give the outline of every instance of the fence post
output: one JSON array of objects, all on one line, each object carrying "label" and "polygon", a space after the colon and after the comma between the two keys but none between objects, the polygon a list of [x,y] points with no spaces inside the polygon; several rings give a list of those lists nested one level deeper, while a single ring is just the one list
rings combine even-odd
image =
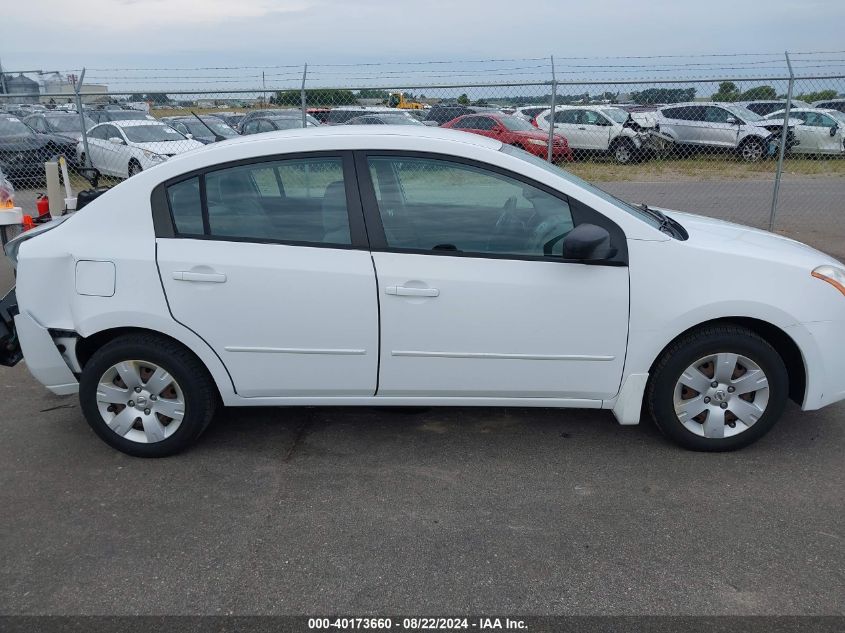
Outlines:
[{"label": "fence post", "polygon": [[91,167],[91,158],[88,145],[88,140],[87,131],[85,123],[85,114],[82,106],[81,91],[82,84],[84,80],[85,68],[83,68],[78,80],[74,85],[75,98],[78,114],[80,118],[82,138],[85,159],[83,167]]},{"label": "fence post", "polygon": [[786,148],[787,136],[789,125],[788,125],[794,86],[794,74],[788,52],[784,52],[789,73],[787,98],[782,129],[778,160],[775,178],[768,231],[772,232],[774,231],[780,187],[782,175],[784,155]]},{"label": "fence post", "polygon": [[549,163],[553,162],[554,123],[555,119],[556,92],[557,86],[554,59],[553,55],[550,56],[552,75],[551,112],[549,122],[548,153],[547,159]]},{"label": "fence post", "polygon": [[301,91],[301,100],[302,122],[302,127],[305,128],[307,124],[306,113],[307,104],[306,103],[306,95],[305,88],[307,73],[307,61],[304,65],[302,80]]}]

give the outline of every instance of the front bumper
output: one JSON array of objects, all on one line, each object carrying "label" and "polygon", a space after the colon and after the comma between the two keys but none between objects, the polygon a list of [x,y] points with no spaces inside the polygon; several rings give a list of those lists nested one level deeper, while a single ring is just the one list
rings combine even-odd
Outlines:
[{"label": "front bumper", "polygon": [[820,321],[803,324],[805,341],[798,340],[804,354],[807,373],[807,388],[802,408],[806,410],[815,410],[845,399],[845,321]]}]

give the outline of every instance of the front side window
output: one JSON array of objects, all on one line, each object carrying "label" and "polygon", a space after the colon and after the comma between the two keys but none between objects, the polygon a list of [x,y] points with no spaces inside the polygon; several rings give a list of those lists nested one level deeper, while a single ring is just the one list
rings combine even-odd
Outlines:
[{"label": "front side window", "polygon": [[599,126],[604,126],[609,124],[606,118],[594,111],[588,110],[584,110],[580,122],[583,124]]},{"label": "front side window", "polygon": [[478,129],[486,131],[491,131],[495,129],[496,125],[496,121],[489,117],[478,117]]},{"label": "front side window", "polygon": [[711,123],[727,123],[728,118],[734,116],[729,112],[722,108],[714,106],[707,106],[705,113],[705,121]]},{"label": "front side window", "polygon": [[225,239],[341,245],[350,245],[351,241],[342,162],[340,158],[309,158],[261,162],[211,171],[198,180],[192,179],[169,186],[167,190],[173,222],[179,234],[192,235],[203,223],[196,218],[201,189],[204,185],[206,206],[202,211],[207,214],[208,228],[198,233]]},{"label": "front side window", "polygon": [[388,248],[418,251],[541,257],[562,254],[562,239],[573,229],[573,220],[567,200],[510,177],[475,166],[440,159],[372,156],[368,159]]}]

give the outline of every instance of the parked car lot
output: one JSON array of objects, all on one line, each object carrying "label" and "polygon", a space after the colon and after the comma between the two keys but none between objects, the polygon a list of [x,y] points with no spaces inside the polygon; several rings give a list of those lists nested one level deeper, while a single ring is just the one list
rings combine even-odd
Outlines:
[{"label": "parked car lot", "polygon": [[[164,122],[143,120],[120,120],[96,125],[88,131],[88,146],[91,166],[97,169],[104,175],[127,178],[163,162],[172,156],[203,147],[203,143],[187,138]],[[84,144],[79,142],[77,149],[79,164],[85,163]]]},{"label": "parked car lot", "polygon": [[[170,455],[195,441],[213,416],[217,392],[225,404],[236,406],[308,404],[534,406],[609,408],[622,424],[638,423],[643,403],[666,435],[683,446],[700,450],[730,450],[750,444],[773,427],[790,396],[811,411],[845,398],[840,354],[845,316],[845,268],[830,256],[768,234],[682,213],[628,205],[527,153],[491,139],[444,129],[353,127],[267,135],[260,140],[222,144],[163,165],[103,195],[65,223],[30,232],[10,245],[9,256],[18,262],[18,330],[31,372],[56,393],[77,393],[90,426],[111,446],[135,455]],[[686,287],[686,276],[715,263],[732,273],[735,284]],[[69,249],[76,263],[74,292],[57,281],[45,292],[47,272],[67,260]],[[283,314],[266,303],[267,297],[286,296]],[[778,279],[777,287],[758,283],[761,278]],[[678,289],[666,304],[666,288]]]},{"label": "parked car lot", "polygon": [[61,154],[75,158],[76,142],[65,137],[51,134],[37,134],[17,117],[0,113],[0,171],[19,185],[27,185],[31,186],[43,183],[45,177],[43,163]]}]

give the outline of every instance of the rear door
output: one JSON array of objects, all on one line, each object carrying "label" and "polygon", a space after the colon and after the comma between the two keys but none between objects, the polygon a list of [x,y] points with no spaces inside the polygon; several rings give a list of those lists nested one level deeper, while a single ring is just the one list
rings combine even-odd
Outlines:
[{"label": "rear door", "polygon": [[378,312],[373,264],[368,250],[351,154],[307,154],[222,166],[167,183],[154,193],[160,274],[174,318],[201,336],[219,355],[231,375],[238,394],[244,397],[297,396],[371,396],[375,394],[378,357]]},{"label": "rear door", "polygon": [[609,139],[612,126],[609,120],[601,114],[593,110],[583,110],[579,118],[579,130],[583,130],[586,147],[591,150],[604,151],[608,150],[609,146]]},{"label": "rear door", "polygon": [[555,111],[554,120],[554,130],[566,138],[571,148],[576,149],[589,149],[589,142],[586,126],[580,123],[580,118],[583,111],[579,109],[564,109]]}]

